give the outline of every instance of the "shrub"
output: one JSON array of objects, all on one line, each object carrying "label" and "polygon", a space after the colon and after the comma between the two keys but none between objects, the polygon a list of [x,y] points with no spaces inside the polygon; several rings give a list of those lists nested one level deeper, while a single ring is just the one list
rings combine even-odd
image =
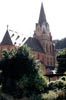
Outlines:
[{"label": "shrub", "polygon": [[60,80],[65,81],[66,81],[66,76],[64,76],[60,78]]},{"label": "shrub", "polygon": [[55,82],[56,81],[51,81],[50,83],[49,81],[48,88],[49,90],[53,90],[56,89]]},{"label": "shrub", "polygon": [[42,100],[56,100],[57,96],[55,92],[51,91],[47,92],[49,93],[42,94]]},{"label": "shrub", "polygon": [[51,81],[48,85],[48,89],[51,90],[62,90],[60,89],[65,90],[66,90],[66,82],[62,80],[59,79],[59,80],[52,82]]},{"label": "shrub", "polygon": [[64,91],[60,90],[57,91],[57,96],[56,100],[60,100],[61,99],[62,100],[66,100],[66,96]]}]

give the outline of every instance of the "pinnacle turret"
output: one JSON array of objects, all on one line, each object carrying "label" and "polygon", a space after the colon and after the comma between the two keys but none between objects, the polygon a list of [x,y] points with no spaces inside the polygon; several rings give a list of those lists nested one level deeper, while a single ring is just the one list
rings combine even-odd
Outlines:
[{"label": "pinnacle turret", "polygon": [[7,29],[2,41],[0,45],[13,45],[11,38],[8,31],[8,26]]}]

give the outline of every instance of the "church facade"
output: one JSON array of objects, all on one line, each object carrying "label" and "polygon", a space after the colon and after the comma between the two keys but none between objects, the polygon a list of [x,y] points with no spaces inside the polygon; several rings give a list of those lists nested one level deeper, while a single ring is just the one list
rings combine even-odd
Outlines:
[{"label": "church facade", "polygon": [[38,23],[36,23],[36,25],[34,33],[33,38],[30,37],[26,42],[27,45],[33,49],[33,54],[37,57],[35,58],[39,59],[42,65],[42,67],[41,67],[43,71],[47,74],[51,74],[54,69],[55,63],[55,47],[53,43],[51,33],[49,27],[49,25],[46,19],[45,10],[44,12],[43,4],[41,4],[41,6],[39,18]]},{"label": "church facade", "polygon": [[[55,47],[52,41],[51,31],[50,33],[49,25],[46,19],[45,10],[44,12],[43,4],[41,4],[41,6],[39,18],[38,23],[36,23],[36,25],[33,37],[29,37],[24,44],[28,44],[26,45],[29,46],[31,49],[32,47],[32,52],[35,56],[37,60],[38,59],[41,63],[42,66],[41,67],[42,71],[46,74],[51,74],[55,67],[54,68],[55,64]],[[17,47],[13,44],[10,36],[8,30],[7,30],[3,39],[1,43],[0,44],[0,55],[1,57],[1,53],[3,49],[8,49],[9,50],[13,48],[15,48]]]}]

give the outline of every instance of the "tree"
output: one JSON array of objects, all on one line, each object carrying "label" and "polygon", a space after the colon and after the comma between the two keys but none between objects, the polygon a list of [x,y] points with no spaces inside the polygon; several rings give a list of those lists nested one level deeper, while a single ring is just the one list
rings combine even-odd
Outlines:
[{"label": "tree", "polygon": [[57,57],[58,65],[58,67],[57,72],[60,73],[64,73],[66,70],[66,49],[65,49],[61,51]]},{"label": "tree", "polygon": [[12,50],[8,52],[6,51],[4,51],[2,59],[0,62],[0,70],[2,70],[1,78],[2,86],[2,90],[3,92],[11,95],[16,98],[26,97],[30,98],[31,96],[31,99],[34,95],[34,100],[37,96],[38,98],[41,94],[41,93],[45,92],[45,88],[47,87],[47,81],[45,77],[43,75],[39,69],[40,69],[40,64],[31,53],[30,47],[29,49],[27,46],[23,46],[16,50]]},{"label": "tree", "polygon": [[66,48],[66,38],[64,38],[60,40],[53,40],[53,41],[55,44],[55,48],[58,49],[62,49]]}]

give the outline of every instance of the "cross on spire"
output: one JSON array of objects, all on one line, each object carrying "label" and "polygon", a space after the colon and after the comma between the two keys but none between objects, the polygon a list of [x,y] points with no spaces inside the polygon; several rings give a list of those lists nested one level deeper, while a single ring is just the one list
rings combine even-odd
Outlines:
[{"label": "cross on spire", "polygon": [[7,31],[9,26],[10,25],[7,25]]}]

